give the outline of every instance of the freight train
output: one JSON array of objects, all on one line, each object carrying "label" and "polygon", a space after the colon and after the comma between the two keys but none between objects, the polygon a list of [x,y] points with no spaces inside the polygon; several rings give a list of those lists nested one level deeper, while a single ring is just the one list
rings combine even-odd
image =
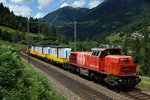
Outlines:
[{"label": "freight train", "polygon": [[78,74],[82,76],[86,76],[93,80],[94,80],[107,83],[109,86],[113,86],[118,88],[120,89],[124,88],[128,89],[132,89],[142,80],[138,78],[140,77],[136,71],[137,67],[134,63],[134,58],[130,56],[127,56],[121,55],[121,49],[112,48],[108,49],[104,48],[92,48],[91,52],[71,52],[71,48],[67,47],[62,47],[42,46],[31,46],[30,50],[30,54],[37,57],[45,60],[51,63],[54,62],[54,63],[58,63],[62,65],[67,69],[78,73]]}]

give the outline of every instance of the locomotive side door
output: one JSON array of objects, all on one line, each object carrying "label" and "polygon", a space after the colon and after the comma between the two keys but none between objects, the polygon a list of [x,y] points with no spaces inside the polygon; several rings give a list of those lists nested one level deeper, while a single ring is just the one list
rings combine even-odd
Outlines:
[{"label": "locomotive side door", "polygon": [[105,52],[103,51],[101,51],[99,58],[99,67],[100,71],[105,71]]},{"label": "locomotive side door", "polygon": [[99,55],[100,51],[92,51],[90,62],[90,69],[97,71],[99,71]]}]

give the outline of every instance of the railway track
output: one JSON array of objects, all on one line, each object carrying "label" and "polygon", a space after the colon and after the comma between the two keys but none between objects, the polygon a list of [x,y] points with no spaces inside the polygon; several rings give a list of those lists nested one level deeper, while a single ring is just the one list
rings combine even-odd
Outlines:
[{"label": "railway track", "polygon": [[[61,73],[60,73],[52,68],[48,66],[43,64],[44,63],[39,62],[39,60],[37,59],[33,59],[31,56],[30,58],[30,63],[32,63],[32,64],[40,69],[49,75],[54,78],[59,82],[64,85],[64,86],[68,88],[76,94],[79,95],[82,99],[87,100],[110,100],[112,99],[95,90],[75,80]],[[19,54],[23,59],[27,60],[27,55],[21,51],[20,50]]]},{"label": "railway track", "polygon": [[150,95],[146,94],[142,92],[140,91],[142,90],[135,89],[130,92],[123,92],[120,94],[127,96],[133,100],[150,100]]}]

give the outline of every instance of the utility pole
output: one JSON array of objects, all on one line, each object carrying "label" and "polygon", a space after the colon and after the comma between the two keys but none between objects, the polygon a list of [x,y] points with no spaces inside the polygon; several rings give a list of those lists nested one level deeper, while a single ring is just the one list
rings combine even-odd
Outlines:
[{"label": "utility pole", "polygon": [[28,38],[28,63],[29,65],[30,55],[30,49],[29,51],[30,46],[30,42],[29,29],[29,17],[27,21],[27,26]]},{"label": "utility pole", "polygon": [[77,49],[76,40],[76,24],[77,22],[75,20],[74,25],[74,40],[75,44],[74,47],[74,51],[78,50]]}]

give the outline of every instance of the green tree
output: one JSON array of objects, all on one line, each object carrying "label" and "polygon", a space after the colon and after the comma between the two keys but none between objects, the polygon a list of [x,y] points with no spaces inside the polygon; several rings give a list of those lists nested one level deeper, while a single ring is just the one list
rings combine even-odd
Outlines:
[{"label": "green tree", "polygon": [[5,29],[2,35],[2,40],[7,40],[8,38],[8,33]]},{"label": "green tree", "polygon": [[42,31],[41,29],[42,33],[46,36],[49,36],[49,29],[47,25],[45,24],[42,25]]},{"label": "green tree", "polygon": [[133,44],[132,49],[132,56],[134,57],[135,63],[139,63],[141,58],[141,42],[138,37],[137,39],[136,37],[136,39]]},{"label": "green tree", "polygon": [[21,32],[23,30],[23,26],[21,22],[18,24],[18,28]]},{"label": "green tree", "polygon": [[0,37],[2,37],[2,30],[0,28]]},{"label": "green tree", "polygon": [[123,43],[122,47],[122,51],[124,55],[127,55],[128,53],[128,48],[129,44],[127,38],[126,38]]},{"label": "green tree", "polygon": [[57,33],[56,35],[56,31],[55,27],[51,26],[53,27],[50,27],[49,34],[50,37],[56,37]]},{"label": "green tree", "polygon": [[23,32],[21,34],[21,40],[25,40],[26,34],[27,33]]},{"label": "green tree", "polygon": [[148,47],[149,36],[147,31],[145,28],[144,33],[144,37],[142,45],[142,50],[141,55],[142,53],[141,57],[142,55],[141,64],[141,73],[144,75],[148,75],[149,74],[150,76],[150,62],[149,61],[150,57],[149,53],[150,55],[150,47]]}]

